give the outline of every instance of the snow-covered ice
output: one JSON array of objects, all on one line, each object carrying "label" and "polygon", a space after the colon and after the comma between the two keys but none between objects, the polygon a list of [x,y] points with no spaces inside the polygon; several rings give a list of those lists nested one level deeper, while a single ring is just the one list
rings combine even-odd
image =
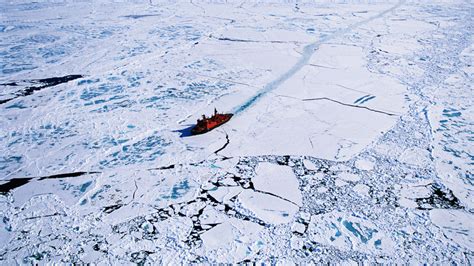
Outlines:
[{"label": "snow-covered ice", "polygon": [[[474,260],[474,164],[473,59],[474,55],[472,3],[468,1],[146,1],[12,1],[0,0],[0,264],[92,263],[97,264],[182,264],[195,263],[342,264],[366,263],[425,264],[472,264]],[[205,134],[189,137],[189,130],[203,114],[211,114],[214,109],[235,114],[229,122]]]}]

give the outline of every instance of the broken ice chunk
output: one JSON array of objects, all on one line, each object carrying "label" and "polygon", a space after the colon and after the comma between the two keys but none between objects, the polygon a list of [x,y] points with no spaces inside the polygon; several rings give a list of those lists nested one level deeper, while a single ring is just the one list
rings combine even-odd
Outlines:
[{"label": "broken ice chunk", "polygon": [[303,160],[303,163],[305,167],[309,170],[317,170],[317,168],[315,164],[309,160]]},{"label": "broken ice chunk", "polygon": [[305,232],[306,228],[306,226],[304,224],[296,222],[296,223],[293,224],[291,230],[292,228],[292,232],[297,232],[295,233],[303,234]]},{"label": "broken ice chunk", "polygon": [[298,180],[290,167],[284,166],[268,163],[260,163],[256,169],[256,176],[252,178],[252,181],[256,190],[268,192],[277,195],[294,203],[301,207],[302,201],[302,197],[301,192],[299,189],[299,184]]},{"label": "broken ice chunk", "polygon": [[254,213],[256,217],[263,220],[268,223],[277,224],[287,223],[291,221],[296,213],[299,209],[299,207],[292,203],[276,197],[266,194],[255,192],[248,190],[244,190],[239,196],[238,198],[244,207]]},{"label": "broken ice chunk", "polygon": [[360,177],[358,175],[350,173],[345,172],[338,174],[338,177],[345,181],[354,182],[356,182],[360,180]]},{"label": "broken ice chunk", "polygon": [[373,161],[365,159],[360,159],[355,162],[355,164],[356,168],[360,170],[364,170],[369,171],[373,169],[375,165],[375,163]]}]

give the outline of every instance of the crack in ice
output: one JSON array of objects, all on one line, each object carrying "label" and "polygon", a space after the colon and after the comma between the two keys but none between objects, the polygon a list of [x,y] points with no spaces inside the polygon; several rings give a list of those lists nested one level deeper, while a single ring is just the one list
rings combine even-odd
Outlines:
[{"label": "crack in ice", "polygon": [[325,100],[337,103],[342,105],[356,108],[365,109],[373,112],[380,113],[390,116],[400,116],[397,114],[391,113],[374,109],[368,107],[350,104],[345,103],[335,100],[325,97],[321,97],[317,98],[314,98],[302,99],[302,101],[310,101]]},{"label": "crack in ice", "polygon": [[11,178],[13,179],[5,180],[7,182],[0,185],[0,194],[6,194],[12,190],[27,184],[32,180],[35,179],[39,181],[47,179],[53,179],[66,178],[82,176],[82,175],[95,174],[102,173],[100,172],[73,172],[71,173],[66,173],[47,176],[37,177]]},{"label": "crack in ice", "polygon": [[218,153],[226,148],[230,142],[228,134],[226,132],[226,143],[220,148],[213,153],[217,155]]}]

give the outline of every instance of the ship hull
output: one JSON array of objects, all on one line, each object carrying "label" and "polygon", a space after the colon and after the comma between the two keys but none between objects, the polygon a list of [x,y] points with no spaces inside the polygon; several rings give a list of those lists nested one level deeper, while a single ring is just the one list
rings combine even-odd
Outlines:
[{"label": "ship hull", "polygon": [[223,119],[219,121],[214,123],[212,126],[208,127],[202,127],[198,125],[197,125],[191,129],[191,134],[194,135],[198,135],[206,133],[226,123],[232,118],[233,114],[223,114]]}]

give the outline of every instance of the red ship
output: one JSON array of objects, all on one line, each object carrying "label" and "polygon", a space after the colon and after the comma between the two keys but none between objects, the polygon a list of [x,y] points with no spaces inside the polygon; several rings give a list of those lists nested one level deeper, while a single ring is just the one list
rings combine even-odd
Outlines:
[{"label": "red ship", "polygon": [[191,131],[192,135],[196,135],[201,134],[208,132],[217,127],[229,121],[233,115],[234,114],[222,114],[218,113],[216,109],[214,110],[214,114],[212,117],[208,118],[204,115],[202,115],[202,119],[198,119],[197,122],[196,126],[193,127]]}]

